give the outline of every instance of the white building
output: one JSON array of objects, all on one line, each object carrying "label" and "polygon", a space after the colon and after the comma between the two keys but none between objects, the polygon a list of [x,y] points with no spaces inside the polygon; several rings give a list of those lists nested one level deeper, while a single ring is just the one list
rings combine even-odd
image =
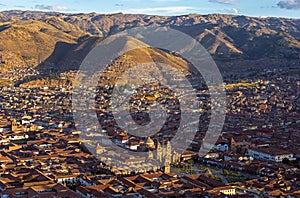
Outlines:
[{"label": "white building", "polygon": [[216,150],[224,152],[229,150],[229,145],[227,143],[221,142],[220,143],[218,142],[215,144],[213,144],[209,142],[204,141],[203,143],[203,147],[204,149],[213,150],[213,149]]},{"label": "white building", "polygon": [[294,154],[288,151],[271,148],[250,148],[248,151],[248,155],[254,158],[254,159],[258,159],[266,161],[271,161],[280,162],[284,159],[294,160],[293,155]]}]

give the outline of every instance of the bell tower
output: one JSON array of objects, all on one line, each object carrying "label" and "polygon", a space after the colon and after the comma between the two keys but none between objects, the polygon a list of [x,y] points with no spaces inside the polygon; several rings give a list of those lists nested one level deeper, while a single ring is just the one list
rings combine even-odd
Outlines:
[{"label": "bell tower", "polygon": [[11,129],[13,132],[18,130],[19,126],[17,120],[15,119],[14,118],[11,125]]},{"label": "bell tower", "polygon": [[162,153],[162,148],[160,142],[158,142],[157,144],[157,148],[156,152],[157,150],[156,156],[158,161],[161,162],[162,162],[163,158]]}]

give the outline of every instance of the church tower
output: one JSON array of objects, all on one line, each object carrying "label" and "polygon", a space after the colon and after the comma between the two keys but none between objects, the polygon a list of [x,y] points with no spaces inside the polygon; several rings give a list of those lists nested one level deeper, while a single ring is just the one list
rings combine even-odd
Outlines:
[{"label": "church tower", "polygon": [[170,163],[169,165],[166,164],[164,168],[164,173],[169,174],[171,171]]},{"label": "church tower", "polygon": [[172,154],[172,150],[170,141],[167,142],[166,150],[164,158],[165,158],[165,163],[170,165],[171,164]]},{"label": "church tower", "polygon": [[153,160],[154,159],[153,156],[153,152],[152,151],[148,151],[148,160]]},{"label": "church tower", "polygon": [[172,150],[170,140],[169,142],[168,140],[167,145],[165,149],[165,154],[164,159],[165,161],[164,166],[165,164],[164,171],[164,172],[168,174],[169,173],[171,172],[171,166],[170,168],[172,157]]},{"label": "church tower", "polygon": [[162,162],[163,157],[162,154],[162,148],[160,142],[158,142],[157,144],[157,148],[156,152],[157,150],[156,156],[158,161],[161,162]]},{"label": "church tower", "polygon": [[11,129],[14,133],[14,131],[18,131],[19,127],[18,123],[16,119],[13,119],[11,126]]}]

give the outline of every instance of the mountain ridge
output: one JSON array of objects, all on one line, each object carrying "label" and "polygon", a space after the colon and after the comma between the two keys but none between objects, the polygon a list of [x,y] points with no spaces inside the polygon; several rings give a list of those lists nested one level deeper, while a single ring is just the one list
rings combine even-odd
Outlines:
[{"label": "mountain ridge", "polygon": [[[193,14],[178,16],[163,16],[139,14],[125,14],[121,13],[109,14],[86,13],[69,14],[54,12],[26,11],[13,10],[0,12],[0,64],[9,69],[14,67],[15,62],[22,66],[42,68],[44,72],[51,69],[58,71],[66,71],[78,68],[80,64],[88,52],[99,42],[106,37],[130,28],[145,26],[166,26],[180,31],[187,34],[196,39],[203,45],[216,61],[223,65],[233,61],[252,60],[258,62],[258,60],[284,60],[299,62],[300,56],[300,19],[276,18],[273,17],[263,18],[233,15],[215,14],[205,15]],[[17,35],[13,39],[11,35]],[[7,57],[13,57],[10,61]],[[266,61],[262,61],[264,66]]]}]

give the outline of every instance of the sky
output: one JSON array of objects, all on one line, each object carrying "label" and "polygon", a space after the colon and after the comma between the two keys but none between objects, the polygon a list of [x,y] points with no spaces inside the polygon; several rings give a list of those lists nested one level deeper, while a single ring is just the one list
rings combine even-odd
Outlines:
[{"label": "sky", "polygon": [[300,0],[0,0],[0,10],[28,10],[51,11],[55,11],[67,13],[85,13],[96,12],[102,14],[114,13],[121,12],[126,13],[160,15],[181,15],[193,13],[202,14],[208,14],[217,13],[228,14],[243,15],[261,17],[275,17],[300,18]]}]

